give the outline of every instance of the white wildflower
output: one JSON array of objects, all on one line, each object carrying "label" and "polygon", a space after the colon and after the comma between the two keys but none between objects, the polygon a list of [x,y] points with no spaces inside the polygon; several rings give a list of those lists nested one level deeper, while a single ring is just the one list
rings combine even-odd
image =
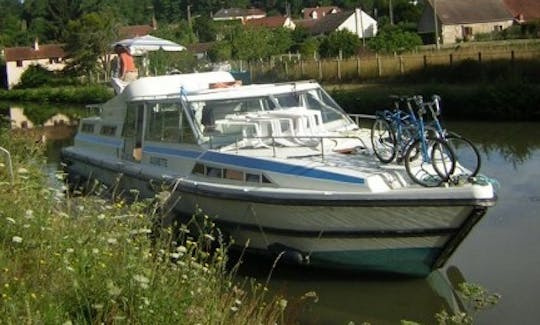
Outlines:
[{"label": "white wildflower", "polygon": [[117,244],[117,239],[115,238],[108,238],[107,241],[107,243],[112,244]]},{"label": "white wildflower", "polygon": [[25,211],[25,216],[23,216],[27,219],[33,219],[34,215],[34,214],[33,210],[29,209]]},{"label": "white wildflower", "polygon": [[146,277],[142,275],[135,275],[134,274],[133,279],[138,282],[141,287],[141,288],[145,289],[148,288],[150,280]]},{"label": "white wildflower", "polygon": [[203,236],[211,241],[213,241],[216,239],[214,237],[209,234],[206,234]]},{"label": "white wildflower", "polygon": [[14,219],[10,217],[6,217],[6,220],[11,223],[13,224],[17,224],[16,223],[15,219]]},{"label": "white wildflower", "polygon": [[26,168],[22,167],[21,166],[18,170],[18,173],[21,174],[27,174],[28,172],[28,170]]},{"label": "white wildflower", "polygon": [[120,288],[114,284],[114,282],[109,280],[107,284],[107,287],[109,295],[113,296],[117,296],[121,294],[122,291],[121,288]]},{"label": "white wildflower", "polygon": [[68,253],[73,253],[74,251],[74,249],[73,248],[69,248],[65,251]]},{"label": "white wildflower", "polygon": [[234,306],[230,308],[232,312],[236,312],[240,309],[238,307]]},{"label": "white wildflower", "polygon": [[98,220],[102,220],[105,219],[105,215],[103,214],[99,214],[97,217]]},{"label": "white wildflower", "polygon": [[236,305],[241,305],[242,303],[242,301],[238,299],[236,299],[235,302]]},{"label": "white wildflower", "polygon": [[185,253],[187,252],[187,248],[184,246],[181,245],[177,247],[176,250],[177,252],[181,253]]},{"label": "white wildflower", "polygon": [[92,250],[93,255],[94,254],[99,254],[100,251],[98,250],[100,249],[94,248]]},{"label": "white wildflower", "polygon": [[17,243],[22,243],[23,239],[22,237],[18,236],[13,236],[12,238],[12,242]]}]

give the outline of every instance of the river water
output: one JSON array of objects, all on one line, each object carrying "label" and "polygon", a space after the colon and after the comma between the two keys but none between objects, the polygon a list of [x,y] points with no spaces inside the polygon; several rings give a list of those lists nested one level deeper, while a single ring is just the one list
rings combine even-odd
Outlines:
[{"label": "river water", "polygon": [[[475,227],[443,268],[433,273],[427,279],[416,279],[334,273],[283,266],[272,269],[271,263],[253,258],[248,259],[242,266],[240,276],[254,277],[264,282],[268,279],[270,290],[286,296],[289,301],[289,310],[303,324],[344,324],[369,322],[373,324],[399,324],[400,320],[409,320],[427,324],[436,324],[434,314],[444,309],[450,310],[456,302],[453,298],[452,284],[463,280],[480,285],[492,292],[503,295],[497,306],[476,315],[476,324],[536,324],[540,318],[537,298],[540,288],[540,123],[447,122],[447,127],[470,138],[482,150],[482,173],[497,180],[500,185],[497,203]],[[51,171],[58,167],[59,148],[70,143],[72,133],[66,131],[64,135],[48,142],[49,167]],[[307,292],[316,292],[317,298],[299,298]]]}]

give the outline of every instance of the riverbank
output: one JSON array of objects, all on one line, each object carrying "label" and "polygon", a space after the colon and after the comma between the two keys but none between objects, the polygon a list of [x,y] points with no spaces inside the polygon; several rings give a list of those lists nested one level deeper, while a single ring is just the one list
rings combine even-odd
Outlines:
[{"label": "riverbank", "polygon": [[[458,120],[491,120],[540,121],[540,83],[529,83],[522,80],[499,81],[457,82],[446,83],[436,82],[419,82],[402,80],[400,81],[384,81],[365,83],[355,83],[323,84],[324,88],[328,90],[334,99],[349,113],[373,114],[375,111],[391,107],[390,95],[413,95],[420,94],[427,98],[434,94],[442,96],[443,117]],[[113,89],[100,85],[78,87],[25,89],[13,90],[0,90],[0,100],[34,103],[55,103],[88,104],[105,102],[113,96]]]},{"label": "riverbank", "polygon": [[268,294],[264,285],[250,281],[238,285],[234,275],[234,268],[227,267],[228,258],[227,249],[211,221],[203,215],[194,217],[192,223],[204,231],[204,235],[193,237],[187,228],[182,228],[177,239],[179,245],[172,245],[169,230],[158,231],[153,226],[167,192],[152,200],[135,200],[135,204],[127,204],[115,190],[95,184],[95,192],[101,196],[69,196],[63,187],[63,176],[60,172],[54,180],[44,172],[43,144],[0,128],[0,145],[12,153],[14,174],[10,176],[7,159],[0,157],[0,323],[90,324],[105,323],[170,324],[272,324],[287,321],[287,300]]},{"label": "riverbank", "polygon": [[490,83],[486,82],[472,83],[404,83],[386,82],[388,83],[326,85],[325,87],[336,101],[349,113],[373,114],[377,110],[392,108],[392,102],[389,95],[423,95],[425,99],[429,99],[434,93],[442,97],[442,117],[457,120],[472,120],[485,121],[489,120],[540,121],[540,84],[513,82],[496,82]]}]

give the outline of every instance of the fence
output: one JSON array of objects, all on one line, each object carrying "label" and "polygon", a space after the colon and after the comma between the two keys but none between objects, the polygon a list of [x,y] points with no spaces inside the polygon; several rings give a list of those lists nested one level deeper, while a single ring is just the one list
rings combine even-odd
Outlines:
[{"label": "fence", "polygon": [[364,80],[377,78],[394,77],[425,69],[431,66],[452,65],[465,61],[472,61],[486,64],[497,61],[505,61],[512,63],[518,60],[540,60],[540,48],[512,50],[507,49],[476,51],[447,51],[401,55],[358,57],[344,60],[332,59],[314,61],[292,60],[287,59],[266,61],[236,63],[232,66],[241,66],[248,71],[252,81],[257,82],[283,80],[314,79],[321,81],[331,81]]}]

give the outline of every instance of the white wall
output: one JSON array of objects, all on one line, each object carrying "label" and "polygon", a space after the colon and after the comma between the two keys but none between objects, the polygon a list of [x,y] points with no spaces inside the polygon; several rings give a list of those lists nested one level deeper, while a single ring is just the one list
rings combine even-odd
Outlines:
[{"label": "white wall", "polygon": [[464,40],[463,27],[472,27],[472,35],[486,33],[492,32],[495,30],[495,26],[502,26],[502,30],[512,26],[513,20],[505,20],[503,21],[496,22],[478,23],[469,24],[449,25],[443,25],[441,29],[441,39],[443,44],[452,44],[462,40]]},{"label": "white wall", "polygon": [[62,70],[65,66],[65,62],[53,63],[49,63],[49,59],[26,60],[22,62],[22,67],[17,67],[17,61],[12,61],[6,62],[6,69],[8,89],[12,89],[15,85],[19,83],[22,75],[31,65],[39,64],[43,67],[51,71],[55,71]]},{"label": "white wall", "polygon": [[341,24],[338,28],[338,30],[342,30],[346,29],[355,34],[360,38],[364,38],[375,37],[377,33],[377,24],[376,20],[364,12],[357,8],[354,13]]}]

